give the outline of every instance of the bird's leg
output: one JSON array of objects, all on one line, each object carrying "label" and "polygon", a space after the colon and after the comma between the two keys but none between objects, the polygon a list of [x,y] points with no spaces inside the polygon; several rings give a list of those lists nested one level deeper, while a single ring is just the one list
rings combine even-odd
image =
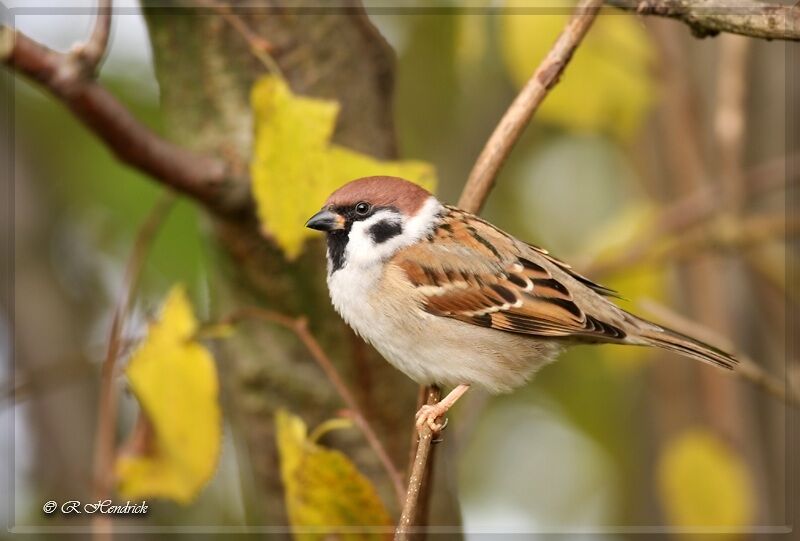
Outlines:
[{"label": "bird's leg", "polygon": [[460,384],[453,389],[450,393],[437,403],[432,405],[423,405],[416,414],[416,426],[419,431],[426,425],[435,433],[439,432],[443,428],[444,424],[437,423],[436,419],[444,415],[469,388],[469,384]]}]

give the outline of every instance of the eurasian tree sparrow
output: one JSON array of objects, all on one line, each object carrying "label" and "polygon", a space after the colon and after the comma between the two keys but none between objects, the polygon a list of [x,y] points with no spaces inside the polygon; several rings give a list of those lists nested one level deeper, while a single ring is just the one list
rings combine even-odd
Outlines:
[{"label": "eurasian tree sparrow", "polygon": [[417,427],[427,424],[434,432],[441,428],[437,421],[472,384],[494,393],[506,392],[525,383],[541,367],[555,359],[565,346],[590,342],[656,346],[731,370],[737,362],[731,355],[695,339],[634,316],[609,301],[616,293],[583,277],[541,248],[524,243],[472,214],[442,203],[421,187],[403,179],[391,177],[369,177],[352,181],[334,192],[305,226],[327,233],[328,288],[334,307],[346,322],[392,364],[418,383],[451,386],[455,389],[436,405],[423,407],[417,414]]}]

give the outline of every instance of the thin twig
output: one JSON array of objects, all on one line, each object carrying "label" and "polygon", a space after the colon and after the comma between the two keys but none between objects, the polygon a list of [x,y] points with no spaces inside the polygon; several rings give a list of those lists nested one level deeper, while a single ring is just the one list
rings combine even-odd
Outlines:
[{"label": "thin twig", "polygon": [[602,4],[602,0],[582,0],[578,5],[574,14],[544,59],[512,103],[490,137],[472,169],[457,206],[472,212],[479,212],[493,186],[500,169],[536,110],[550,90],[554,87],[579,44],[593,22]]},{"label": "thin twig", "polygon": [[229,5],[213,0],[196,0],[196,3],[214,10],[230,24],[243,38],[247,42],[251,52],[267,69],[271,73],[279,76],[283,78],[282,72],[278,64],[272,56],[275,48],[271,42],[255,33],[232,9]]},{"label": "thin twig", "polygon": [[696,322],[681,316],[665,306],[651,299],[643,299],[639,303],[643,309],[652,314],[666,325],[679,332],[695,336],[704,341],[728,351],[734,351],[736,357],[740,362],[733,373],[749,381],[769,394],[785,403],[800,407],[800,392],[790,388],[788,384],[765,372],[761,367],[749,357],[739,352],[735,352],[732,344],[714,331]]},{"label": "thin twig", "polygon": [[682,21],[689,26],[694,34],[699,37],[713,36],[721,32],[733,33],[751,37],[767,39],[800,40],[800,12],[796,7],[752,0],[733,2],[729,0],[693,0],[689,3],[685,0],[606,0],[607,4],[642,15],[653,15],[671,18]]},{"label": "thin twig", "polygon": [[220,213],[233,213],[249,205],[246,194],[235,188],[241,183],[231,181],[227,164],[220,160],[185,149],[162,138],[139,121],[108,91],[80,70],[74,68],[75,63],[70,56],[52,50],[3,24],[0,28],[0,62],[40,84],[65,104],[78,119],[82,122],[123,162],[138,169],[171,188],[191,197],[204,204],[211,210]]},{"label": "thin twig", "polygon": [[112,4],[111,0],[98,0],[96,18],[92,33],[89,39],[83,44],[78,47],[75,52],[75,56],[82,64],[84,72],[88,77],[92,77],[96,76],[98,67],[107,50],[109,39],[112,15]]},{"label": "thin twig", "polygon": [[[150,247],[175,202],[175,195],[166,192],[156,203],[138,230],[131,253],[127,262],[121,292],[115,308],[110,328],[106,355],[101,370],[98,415],[94,449],[94,476],[93,491],[95,500],[105,500],[110,493],[113,478],[114,438],[116,431],[117,410],[116,389],[114,382],[115,365],[122,346],[121,334],[125,318],[129,311],[133,296]],[[93,526],[109,523],[98,514],[94,517]],[[100,532],[95,528],[95,535]]]},{"label": "thin twig", "polygon": [[[711,251],[744,250],[772,239],[788,239],[800,235],[800,217],[787,216],[782,212],[743,217],[737,222],[733,222],[723,215],[708,223],[705,227],[686,232],[681,235],[662,239],[670,241],[665,247],[657,247],[647,252],[646,256],[639,259],[637,263],[657,264],[669,260],[677,261],[695,257]],[[630,269],[631,263],[625,268]]]},{"label": "thin twig", "polygon": [[[643,262],[654,255],[654,251],[659,247],[659,241],[673,237],[682,236],[696,227],[700,227],[716,216],[723,207],[724,200],[719,197],[711,187],[702,185],[688,195],[677,199],[659,211],[648,231],[635,238],[612,259],[591,261],[581,265],[575,265],[585,274],[596,280],[628,269]],[[754,199],[777,189],[786,189],[786,185],[797,181],[797,179],[785,178],[785,171],[791,169],[789,164],[798,159],[796,154],[767,162],[748,171],[745,180],[746,198]]]},{"label": "thin twig", "polygon": [[[394,537],[395,541],[406,541],[415,528],[417,516],[418,506],[421,500],[421,492],[425,486],[429,486],[431,482],[425,483],[431,471],[428,463],[431,453],[434,434],[425,423],[421,430],[417,431],[415,426],[414,432],[418,434],[416,449],[409,476],[409,481],[401,516]],[[424,403],[431,405],[436,404],[440,399],[441,392],[437,386],[428,386],[426,390],[426,399]]]},{"label": "thin twig", "polygon": [[370,425],[354,397],[341,377],[330,359],[308,328],[307,319],[303,317],[295,318],[276,312],[256,307],[243,307],[222,319],[220,323],[233,324],[246,319],[255,319],[279,325],[295,333],[311,354],[314,359],[330,381],[349,410],[356,425],[360,429],[368,443],[375,453],[390,478],[398,502],[402,502],[405,496],[405,490],[401,475],[389,456],[375,432]]}]

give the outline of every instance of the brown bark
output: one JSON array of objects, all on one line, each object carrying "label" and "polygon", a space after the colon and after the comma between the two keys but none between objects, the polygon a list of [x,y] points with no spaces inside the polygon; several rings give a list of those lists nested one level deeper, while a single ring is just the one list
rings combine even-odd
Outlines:
[{"label": "brown bark", "polygon": [[687,25],[697,37],[715,36],[721,32],[733,33],[756,38],[794,40],[800,39],[800,12],[795,5],[783,5],[778,2],[762,2],[754,0],[739,0],[731,2],[730,0],[607,0],[607,4],[644,15],[653,15],[670,18],[681,21]]}]

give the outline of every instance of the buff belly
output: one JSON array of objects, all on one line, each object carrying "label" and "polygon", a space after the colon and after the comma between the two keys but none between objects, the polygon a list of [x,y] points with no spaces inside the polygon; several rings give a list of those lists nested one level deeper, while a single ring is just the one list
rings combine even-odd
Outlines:
[{"label": "buff belly", "polygon": [[524,384],[541,367],[554,359],[562,350],[557,343],[539,341],[533,338],[481,327],[428,313],[421,308],[420,299],[395,268],[377,269],[370,273],[360,269],[357,280],[353,280],[346,267],[329,276],[329,289],[334,307],[348,324],[363,338],[377,349],[387,361],[418,383],[451,386],[469,384],[497,393],[509,391]]}]

